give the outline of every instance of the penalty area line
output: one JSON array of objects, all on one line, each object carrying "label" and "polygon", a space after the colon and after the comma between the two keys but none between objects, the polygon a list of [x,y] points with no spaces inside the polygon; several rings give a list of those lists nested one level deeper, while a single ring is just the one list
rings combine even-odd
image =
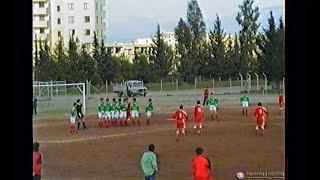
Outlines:
[{"label": "penalty area line", "polygon": [[151,133],[160,131],[164,131],[174,129],[172,128],[167,128],[163,129],[158,129],[150,131],[142,131],[127,133],[114,134],[101,136],[95,137],[80,138],[76,139],[64,140],[37,140],[37,142],[42,143],[66,143],[77,142],[93,140],[104,139],[106,138],[119,137],[130,135],[135,135],[140,134]]}]

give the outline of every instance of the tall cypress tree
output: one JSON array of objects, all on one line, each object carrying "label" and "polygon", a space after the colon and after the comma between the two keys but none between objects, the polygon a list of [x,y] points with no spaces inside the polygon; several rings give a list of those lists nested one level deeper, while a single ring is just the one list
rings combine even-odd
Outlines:
[{"label": "tall cypress tree", "polygon": [[214,24],[214,28],[213,31],[210,31],[209,38],[210,39],[210,43],[211,57],[209,62],[210,70],[216,77],[220,77],[221,76],[226,77],[225,71],[227,67],[225,66],[226,64],[226,54],[225,35],[226,35],[222,27],[220,18],[219,17],[217,13],[217,17]]},{"label": "tall cypress tree", "polygon": [[278,28],[276,27],[274,18],[272,12],[270,12],[270,17],[268,20],[269,29],[264,29],[265,34],[261,35],[261,36],[258,42],[258,43],[260,50],[258,54],[259,62],[259,69],[267,75],[270,80],[274,82],[277,87],[281,81],[283,76],[284,76],[284,33],[283,24],[280,19],[280,24]]},{"label": "tall cypress tree", "polygon": [[194,61],[192,61],[189,52],[191,49],[192,41],[192,37],[191,32],[188,26],[185,21],[181,18],[180,19],[176,28],[174,29],[175,33],[175,37],[177,41],[176,47],[177,57],[178,61],[177,66],[178,75],[185,81],[193,81],[194,77],[194,75],[192,71]]},{"label": "tall cypress tree", "polygon": [[194,81],[194,77],[199,75],[201,73],[199,72],[202,62],[205,58],[203,55],[202,48],[204,45],[206,37],[206,27],[205,23],[203,19],[202,13],[197,0],[192,0],[188,3],[187,14],[187,24],[190,29],[192,39],[191,40],[191,49],[189,49],[189,56],[192,62],[193,67],[191,72],[193,76],[192,78],[187,80],[190,84]]},{"label": "tall cypress tree", "polygon": [[152,49],[152,53],[150,59],[150,63],[151,61],[153,71],[157,77],[164,78],[166,77],[171,70],[173,62],[173,52],[170,46],[168,46],[164,41],[160,30],[160,26],[158,23],[157,28],[156,35],[153,39]]},{"label": "tall cypress tree", "polygon": [[54,50],[54,57],[56,61],[57,75],[57,80],[64,81],[65,81],[70,78],[68,78],[68,77],[70,70],[67,54],[66,53],[64,47],[63,39],[61,38],[60,38],[57,45],[56,46]]},{"label": "tall cypress tree", "polygon": [[68,47],[68,57],[70,65],[69,79],[66,81],[73,82],[82,82],[79,77],[80,77],[79,63],[79,59],[80,57],[78,51],[78,46],[77,42],[74,37],[74,35],[72,35],[69,40]]},{"label": "tall cypress tree", "polygon": [[242,5],[239,6],[240,10],[236,17],[236,20],[241,27],[241,29],[239,33],[239,38],[241,54],[240,62],[241,62],[240,72],[244,73],[248,73],[248,72],[256,69],[255,65],[256,61],[256,56],[255,52],[257,51],[257,44],[256,46],[257,35],[258,29],[260,25],[257,21],[260,15],[258,7],[253,8],[253,0],[244,0],[242,4]]}]

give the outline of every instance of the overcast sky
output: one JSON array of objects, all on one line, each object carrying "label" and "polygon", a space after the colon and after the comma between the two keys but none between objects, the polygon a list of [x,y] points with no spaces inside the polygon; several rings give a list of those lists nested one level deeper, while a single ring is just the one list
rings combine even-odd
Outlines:
[{"label": "overcast sky", "polygon": [[[112,42],[116,41],[121,42],[129,42],[138,38],[149,37],[155,33],[157,23],[159,23],[162,30],[172,31],[177,24],[180,18],[186,19],[186,13],[188,0],[106,0],[107,10],[107,38],[108,42]],[[240,29],[235,19],[237,13],[242,0],[198,0],[207,27],[207,31],[211,30],[217,13],[218,13],[221,19],[223,27],[227,33],[235,33]],[[255,0],[254,5],[259,7],[260,11],[260,16],[259,21],[262,27],[267,28],[267,20],[270,16],[269,12],[272,11],[277,21],[283,13],[284,9],[284,0]]]}]

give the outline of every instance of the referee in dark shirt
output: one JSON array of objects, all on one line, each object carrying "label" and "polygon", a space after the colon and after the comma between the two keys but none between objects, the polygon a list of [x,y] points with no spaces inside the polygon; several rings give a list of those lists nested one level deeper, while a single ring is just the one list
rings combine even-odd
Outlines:
[{"label": "referee in dark shirt", "polygon": [[80,99],[77,100],[76,109],[77,113],[78,123],[77,129],[80,130],[80,126],[81,122],[82,122],[84,129],[87,129],[85,122],[83,113],[82,112],[82,102],[81,104]]}]

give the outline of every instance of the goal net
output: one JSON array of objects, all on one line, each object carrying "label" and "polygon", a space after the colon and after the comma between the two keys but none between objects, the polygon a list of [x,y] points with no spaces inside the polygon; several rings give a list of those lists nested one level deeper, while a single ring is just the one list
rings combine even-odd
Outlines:
[{"label": "goal net", "polygon": [[36,104],[37,113],[35,116],[35,111],[33,111],[33,116],[34,114],[35,119],[53,119],[64,118],[69,117],[71,109],[74,103],[79,99],[83,106],[83,113],[86,114],[86,102],[85,87],[85,83],[77,83],[67,84],[62,81],[58,82],[38,82],[33,84],[33,99],[37,99]]}]

